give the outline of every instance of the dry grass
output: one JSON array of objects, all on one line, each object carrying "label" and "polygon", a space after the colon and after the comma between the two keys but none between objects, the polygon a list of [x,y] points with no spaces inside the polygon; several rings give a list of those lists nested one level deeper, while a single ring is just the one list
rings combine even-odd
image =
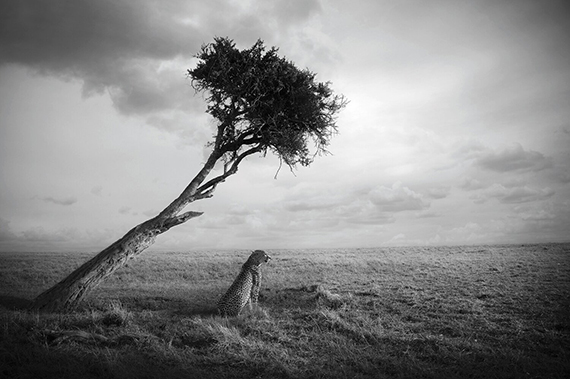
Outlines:
[{"label": "dry grass", "polygon": [[36,314],[17,309],[88,258],[80,254],[0,254],[0,377],[29,378],[99,378],[211,378],[371,378],[564,378],[570,376],[570,245],[554,245],[339,250],[271,251],[273,261],[265,268],[261,294],[261,307],[234,318],[220,318],[213,313],[216,300],[231,283],[249,252],[147,253],[118,272],[89,297],[81,309],[71,314]]}]

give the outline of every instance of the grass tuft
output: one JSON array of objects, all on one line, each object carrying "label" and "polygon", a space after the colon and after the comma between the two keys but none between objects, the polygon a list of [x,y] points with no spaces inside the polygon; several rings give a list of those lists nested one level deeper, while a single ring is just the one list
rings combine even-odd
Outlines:
[{"label": "grass tuft", "polygon": [[101,323],[106,326],[126,326],[130,318],[130,313],[126,309],[121,303],[121,302],[116,300],[110,302],[107,310],[103,314],[101,319]]}]

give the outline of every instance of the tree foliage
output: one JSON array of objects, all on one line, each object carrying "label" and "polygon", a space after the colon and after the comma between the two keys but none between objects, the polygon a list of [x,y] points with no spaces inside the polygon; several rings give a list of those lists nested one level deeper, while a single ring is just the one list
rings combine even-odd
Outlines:
[{"label": "tree foliage", "polygon": [[[312,163],[314,156],[325,152],[332,136],[337,132],[336,115],[348,103],[342,95],[334,95],[329,82],[315,82],[315,74],[307,69],[301,71],[291,62],[277,55],[278,50],[274,47],[266,51],[263,41],[259,40],[249,49],[238,50],[233,41],[227,38],[215,38],[213,43],[202,46],[201,50],[196,56],[199,60],[197,66],[188,72],[194,88],[200,91],[207,91],[208,113],[219,121],[218,139],[213,144],[227,163],[240,158],[244,153],[267,152],[268,150],[274,153],[292,169],[298,164],[306,166]],[[315,149],[311,152],[310,141],[314,142]]]}]

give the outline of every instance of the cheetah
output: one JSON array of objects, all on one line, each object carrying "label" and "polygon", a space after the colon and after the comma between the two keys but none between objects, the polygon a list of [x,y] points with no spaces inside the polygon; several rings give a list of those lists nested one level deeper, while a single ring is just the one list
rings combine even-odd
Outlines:
[{"label": "cheetah", "polygon": [[239,274],[226,293],[222,296],[218,302],[218,313],[224,316],[237,316],[248,303],[251,310],[252,305],[257,303],[260,288],[261,276],[261,264],[269,261],[272,258],[262,250],[254,250],[243,266]]}]

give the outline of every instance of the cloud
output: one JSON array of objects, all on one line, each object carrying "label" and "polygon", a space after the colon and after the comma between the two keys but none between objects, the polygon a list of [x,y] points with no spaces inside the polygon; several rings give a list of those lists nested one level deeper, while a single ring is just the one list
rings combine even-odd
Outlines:
[{"label": "cloud", "polygon": [[521,145],[517,143],[500,151],[488,151],[483,153],[475,160],[475,164],[480,167],[497,172],[520,171],[538,171],[552,167],[552,160],[540,153],[533,150],[525,151]]},{"label": "cloud", "polygon": [[[221,0],[171,0],[159,1],[102,0],[98,1],[82,0],[54,0],[49,2],[33,0],[7,0],[0,3],[0,64],[17,64],[26,66],[43,75],[51,75],[66,79],[77,79],[82,81],[83,96],[106,93],[110,96],[116,109],[125,114],[153,117],[152,124],[157,127],[164,126],[169,131],[182,129],[182,123],[187,126],[187,114],[202,114],[205,108],[203,99],[197,96],[185,76],[187,69],[193,67],[196,61],[194,57],[202,44],[210,42],[215,35],[232,37],[240,47],[249,46],[259,38],[277,42],[282,39],[285,45],[290,39],[285,37],[322,10],[318,0],[302,1],[256,2],[246,3]],[[176,123],[172,125],[173,116],[171,112],[182,112],[186,117],[180,115],[174,116]]]},{"label": "cloud", "polygon": [[380,210],[386,212],[398,212],[410,210],[420,210],[428,208],[429,204],[424,201],[421,195],[413,191],[407,187],[402,186],[401,182],[397,182],[390,188],[381,186],[372,190],[369,195],[372,203]]},{"label": "cloud", "polygon": [[393,214],[386,212],[379,211],[375,206],[362,205],[357,211],[353,212],[347,212],[346,217],[344,221],[351,224],[372,225],[382,225],[394,223],[396,219]]},{"label": "cloud", "polygon": [[228,211],[227,214],[234,216],[246,216],[252,214],[252,211],[245,206],[243,205],[234,204],[231,207]]},{"label": "cloud", "polygon": [[547,204],[547,206],[540,205],[540,206],[524,204],[522,205],[518,205],[514,207],[514,211],[519,218],[525,221],[547,221],[556,219],[556,214],[551,204]]},{"label": "cloud", "polygon": [[23,240],[30,242],[57,242],[66,241],[74,238],[75,235],[77,235],[77,230],[70,228],[64,229],[54,232],[47,232],[44,228],[40,227],[34,227],[27,230],[23,231],[20,238]]},{"label": "cloud", "polygon": [[[551,4],[526,2],[522,5],[466,4],[451,7],[440,2],[426,7],[418,2],[402,2],[392,7],[377,1],[348,3],[313,0],[208,0],[124,0],[76,1],[5,0],[0,3],[0,70],[24,73],[27,83],[1,78],[19,91],[19,97],[3,91],[10,112],[1,112],[8,126],[34,125],[31,115],[40,120],[31,140],[2,127],[4,174],[20,180],[3,180],[3,215],[13,223],[0,222],[0,239],[48,240],[48,233],[63,236],[66,226],[94,230],[109,213],[117,215],[107,231],[82,240],[70,239],[60,247],[89,242],[89,246],[101,246],[104,237],[116,240],[120,228],[131,227],[133,210],[152,218],[157,213],[147,199],[168,199],[178,194],[178,172],[194,171],[202,157],[196,146],[211,138],[213,126],[202,94],[196,96],[184,74],[197,62],[192,56],[215,35],[233,37],[240,48],[249,47],[258,37],[279,48],[282,55],[318,73],[319,80],[329,80],[352,101],[339,120],[341,134],[334,139],[333,156],[315,162],[310,170],[299,170],[297,179],[281,173],[277,181],[267,181],[279,166],[275,158],[247,160],[244,170],[207,202],[196,204],[206,215],[170,231],[163,241],[178,240],[180,249],[201,245],[247,246],[254,240],[285,246],[370,244],[420,241],[463,243],[469,235],[491,242],[500,233],[523,230],[508,225],[549,224],[564,237],[569,224],[567,205],[570,177],[567,169],[568,111],[564,104],[568,73],[567,24]],[[165,179],[140,191],[129,187],[149,180],[147,171],[132,169],[145,163],[150,150],[166,153],[150,160],[163,163]],[[47,106],[29,72],[64,80],[45,80],[45,90],[63,106]],[[113,162],[94,160],[90,148],[108,141],[113,145],[109,151]],[[60,170],[60,162],[70,158],[88,169],[78,179],[76,170]],[[84,107],[70,107],[56,92],[68,93]],[[101,122],[132,132],[122,136],[99,126]],[[54,178],[42,192],[36,188],[44,175]],[[124,125],[152,126],[149,135]],[[57,194],[34,202],[25,201],[36,194]],[[137,118],[124,120],[109,109],[109,99],[117,112]],[[53,134],[41,124],[61,126],[61,134]],[[113,154],[113,148],[131,142],[133,147]],[[52,156],[38,169],[37,155]],[[80,203],[64,194],[86,194]],[[79,85],[84,97],[94,96],[86,102],[76,98]],[[83,224],[77,212],[86,212],[90,215]],[[124,190],[109,190],[109,183],[117,183]],[[118,161],[127,174],[110,167]],[[493,219],[505,223],[497,233]],[[90,110],[102,116],[95,123]],[[16,98],[21,110],[10,107]],[[83,118],[68,121],[80,111]],[[25,112],[33,102],[35,112]],[[268,174],[266,165],[275,164]]]},{"label": "cloud", "polygon": [[548,187],[541,189],[534,189],[524,186],[510,189],[505,193],[499,193],[498,197],[500,202],[509,204],[510,203],[521,203],[537,201],[546,199],[554,195],[555,191]]},{"label": "cloud", "polygon": [[483,203],[492,198],[497,199],[500,203],[509,204],[514,204],[538,201],[544,200],[554,195],[555,191],[548,187],[541,189],[534,189],[527,186],[521,186],[509,188],[496,183],[477,194],[470,197],[478,204]]},{"label": "cloud", "polygon": [[[75,68],[80,70],[88,67],[93,68],[107,59],[118,61],[123,57],[152,58],[173,57],[189,44],[185,40],[192,39],[192,34],[184,38],[176,29],[184,27],[172,19],[173,15],[167,13],[167,7],[161,7],[158,3],[105,0],[94,2],[87,0],[77,0],[73,2],[62,0],[56,0],[48,2],[30,0],[9,0],[2,2],[3,26],[2,40],[5,60],[33,65],[40,63],[53,70],[71,71]],[[186,31],[196,31],[190,28]]]},{"label": "cloud", "polygon": [[232,31],[239,38],[243,40],[253,39],[254,40],[264,35],[269,36],[276,40],[279,39],[286,43],[289,42],[285,36],[302,29],[302,24],[305,24],[315,16],[322,12],[322,8],[319,0],[276,0],[271,2],[263,1],[231,1],[223,3],[226,7],[230,5],[236,8],[226,13],[233,15],[232,19],[227,18],[223,21],[225,25],[232,24]]},{"label": "cloud", "polygon": [[[206,104],[203,96],[197,96],[185,72],[196,64],[194,56],[203,44],[211,42],[214,36],[227,36],[235,40],[239,48],[249,47],[260,37],[270,45],[276,43],[289,52],[296,52],[296,41],[308,33],[301,25],[322,11],[319,0],[304,1],[254,2],[239,2],[224,0],[167,0],[158,2],[151,0],[132,1],[128,0],[75,1],[55,0],[48,2],[33,0],[8,0],[0,2],[0,67],[9,64],[21,65],[30,68],[32,72],[82,83],[83,97],[104,94],[110,98],[115,109],[123,115],[140,116],[150,125],[168,133],[177,135],[182,143],[177,147],[186,147],[208,139],[210,135],[202,126],[211,120],[205,112]],[[314,46],[304,46],[303,52],[294,58],[306,58],[315,62],[323,49],[323,45],[313,40]],[[294,33],[298,38],[289,38]]]},{"label": "cloud", "polygon": [[70,240],[69,236],[73,235],[75,231],[71,229],[61,230],[55,233],[47,232],[41,227],[33,227],[17,234],[12,231],[10,225],[10,221],[0,218],[0,242],[4,243],[25,242],[49,242]]},{"label": "cloud", "polygon": [[45,202],[51,203],[59,205],[67,206],[75,204],[78,201],[77,198],[72,196],[68,197],[60,198],[56,198],[49,196],[45,197],[41,199]]},{"label": "cloud", "polygon": [[569,168],[558,168],[558,169],[555,175],[555,179],[559,182],[565,184],[570,183],[570,170],[567,169]]},{"label": "cloud", "polygon": [[452,159],[467,160],[477,158],[483,153],[489,149],[478,140],[470,139],[468,140],[464,140],[459,142],[459,146],[452,151],[450,155]]},{"label": "cloud", "polygon": [[5,241],[13,241],[17,239],[17,236],[11,230],[10,223],[11,222],[0,217],[0,241],[4,242]]},{"label": "cloud", "polygon": [[321,185],[310,185],[307,183],[300,183],[288,191],[281,205],[285,211],[292,212],[321,211],[335,211],[342,205],[350,204],[353,200],[352,196],[350,192],[336,191]]},{"label": "cloud", "polygon": [[[43,74],[82,80],[84,96],[108,91],[117,109],[126,114],[146,114],[162,110],[193,108],[191,100],[193,93],[184,76],[193,55],[210,36],[197,26],[184,22],[183,15],[192,15],[196,8],[203,8],[199,1],[166,1],[162,2],[146,1],[105,0],[99,1],[80,0],[72,1],[56,0],[48,2],[29,0],[8,0],[0,3],[1,24],[0,33],[0,64],[15,63],[30,67]],[[180,57],[179,65],[164,66],[163,62],[175,60]],[[210,1],[208,6],[215,7],[219,1]],[[199,22],[207,20],[202,17]]]},{"label": "cloud", "polygon": [[427,192],[427,196],[433,199],[437,200],[446,198],[449,194],[450,192],[450,188],[448,187],[433,187],[435,188],[430,188],[425,192]]},{"label": "cloud", "polygon": [[[343,189],[337,188],[333,192],[329,189],[312,186],[301,185],[290,191],[285,199],[277,206],[284,211],[278,218],[283,220],[287,213],[292,213],[289,220],[298,220],[306,218],[316,220],[316,224],[328,226],[336,226],[339,221],[349,224],[372,225],[382,225],[396,222],[395,214],[400,212],[416,210],[421,211],[429,208],[430,204],[424,200],[423,196],[398,182],[395,182],[391,187],[377,186],[370,189],[356,187]],[[444,196],[445,189],[434,189],[432,196]]]},{"label": "cloud", "polygon": [[[310,226],[327,228],[337,226],[340,222],[346,225],[382,225],[394,223],[396,219],[395,215],[401,212],[410,211],[425,211],[430,207],[430,203],[424,199],[422,195],[405,186],[400,182],[396,182],[390,187],[379,185],[370,189],[357,187],[343,189],[337,188],[333,190],[301,185],[290,191],[284,201],[280,202],[278,207],[284,211],[276,215],[276,219],[281,220],[288,219],[289,226],[300,221],[299,220],[310,219],[314,221]],[[439,198],[447,196],[448,190],[444,188],[432,188],[428,196]],[[418,217],[433,217],[434,214],[426,214]],[[302,221],[305,225],[309,226],[308,222]]]},{"label": "cloud", "polygon": [[310,199],[296,200],[290,201],[286,204],[285,209],[291,212],[307,211],[318,210],[324,210],[339,206],[341,204],[341,200],[336,198],[328,198],[324,196],[322,197],[317,197]]},{"label": "cloud", "polygon": [[416,218],[427,218],[440,217],[441,215],[442,214],[429,210],[424,210],[416,214]]},{"label": "cloud", "polygon": [[0,249],[3,251],[22,251],[26,252],[37,251],[91,251],[100,249],[114,240],[116,232],[115,230],[90,230],[82,232],[78,229],[74,227],[50,228],[45,228],[41,226],[34,226],[17,232],[13,232],[10,227],[10,222],[0,217]]},{"label": "cloud", "polygon": [[485,184],[484,186],[479,180],[469,177],[465,177],[459,187],[466,190],[470,191],[485,188]]},{"label": "cloud", "polygon": [[[468,140],[460,143],[458,147],[450,154],[450,158],[458,163],[463,162],[471,162],[475,168],[481,168],[493,172],[505,173],[506,172],[536,172],[553,167],[553,159],[539,152],[531,150],[525,150],[520,143],[515,143],[501,149],[493,149],[476,140]],[[468,183],[464,181],[462,186],[469,190],[473,185],[477,186],[476,182]]]},{"label": "cloud", "polygon": [[317,0],[279,0],[272,2],[260,2],[262,12],[264,15],[276,20],[281,27],[292,27],[305,21],[322,10],[320,2]]}]

